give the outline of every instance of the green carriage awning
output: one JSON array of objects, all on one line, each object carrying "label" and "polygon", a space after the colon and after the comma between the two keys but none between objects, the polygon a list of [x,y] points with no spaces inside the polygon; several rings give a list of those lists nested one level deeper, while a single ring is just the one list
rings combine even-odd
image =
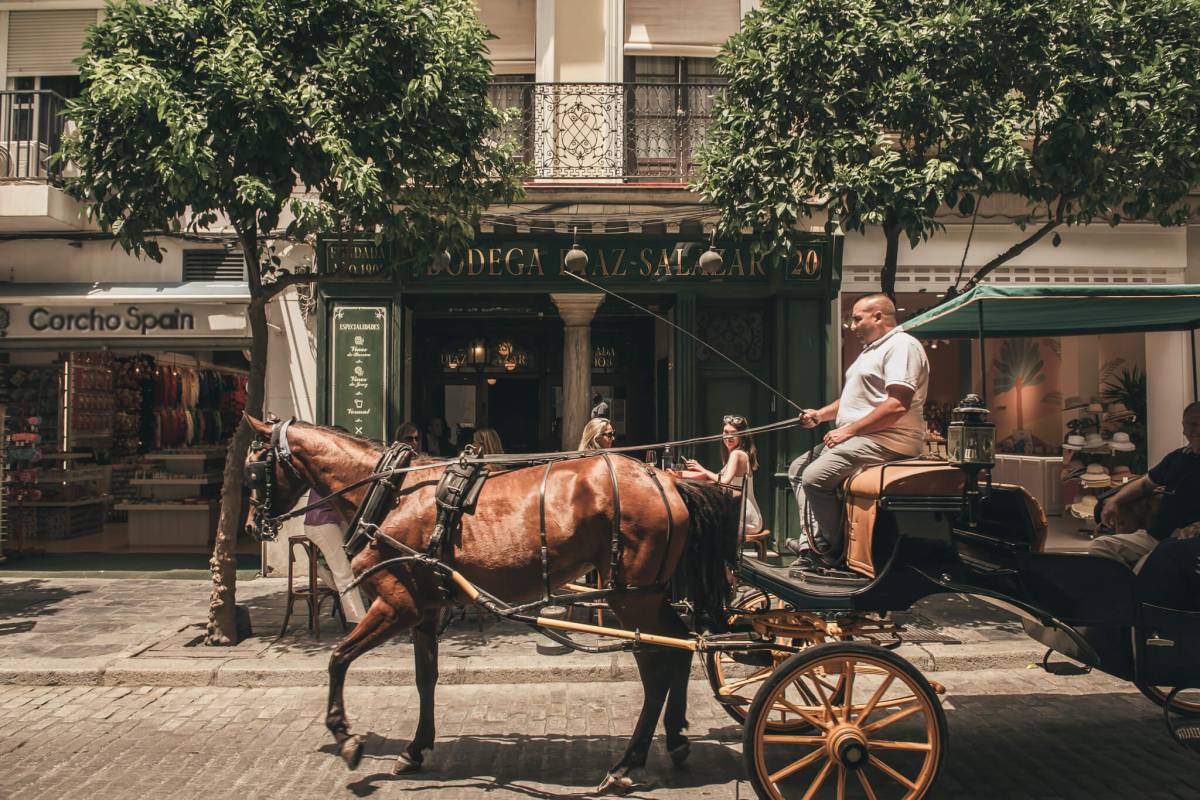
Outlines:
[{"label": "green carriage awning", "polygon": [[919,338],[976,338],[981,329],[986,337],[1066,336],[1124,332],[1191,330],[1200,327],[1200,285],[1172,285],[1076,286],[981,286],[906,321],[901,328]]}]

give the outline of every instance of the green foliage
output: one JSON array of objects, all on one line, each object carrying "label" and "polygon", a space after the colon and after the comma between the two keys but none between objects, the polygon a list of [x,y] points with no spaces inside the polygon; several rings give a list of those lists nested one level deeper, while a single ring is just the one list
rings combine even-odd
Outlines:
[{"label": "green foliage", "polygon": [[1044,364],[1040,356],[1037,341],[1032,339],[1007,339],[1002,342],[1000,353],[992,362],[996,373],[994,391],[997,395],[1019,387],[1029,387],[1039,385],[1045,381]]},{"label": "green foliage", "polygon": [[1181,202],[1200,178],[1200,27],[1200,0],[1144,0],[1135,4],[1102,0],[805,0],[765,0],[726,44],[718,69],[730,82],[714,108],[715,120],[697,188],[721,211],[728,231],[748,226],[764,233],[772,249],[789,247],[792,229],[825,204],[848,232],[876,226],[914,246],[943,227],[937,215],[949,207],[970,218],[982,197],[1009,191],[1029,200],[1028,214],[1017,223],[1084,224],[1101,218],[1113,225],[1128,217],[1180,225],[1187,214]]},{"label": "green foliage", "polygon": [[79,131],[65,143],[62,156],[78,164],[79,176],[69,181],[67,190],[88,202],[91,214],[126,249],[160,257],[152,232],[204,229],[225,217],[252,244],[282,228],[288,237],[302,239],[318,232],[366,231],[431,253],[469,237],[480,207],[511,198],[518,189],[516,163],[510,151],[487,144],[504,117],[486,98],[491,73],[484,46],[487,35],[470,0],[161,0],[149,5],[133,0],[117,0],[89,37],[80,66],[84,90],[67,112]]}]

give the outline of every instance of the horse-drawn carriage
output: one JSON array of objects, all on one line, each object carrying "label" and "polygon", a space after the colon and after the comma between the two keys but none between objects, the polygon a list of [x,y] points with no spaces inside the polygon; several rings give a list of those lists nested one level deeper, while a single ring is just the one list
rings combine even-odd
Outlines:
[{"label": "horse-drawn carriage", "polygon": [[[312,484],[352,521],[355,571],[377,596],[365,620],[338,646],[331,659],[328,725],[349,765],[356,765],[363,748],[346,724],[341,690],[349,661],[400,628],[413,631],[422,708],[417,733],[396,764],[399,772],[418,768],[432,743],[437,621],[445,607],[472,601],[507,619],[528,623],[569,646],[592,650],[629,647],[637,659],[647,697],[628,749],[600,787],[628,788],[631,770],[642,767],[663,706],[668,751],[677,765],[687,757],[686,688],[692,652],[703,655],[718,702],[743,723],[746,769],[759,797],[923,797],[936,782],[947,752],[946,722],[935,686],[882,642],[896,637],[891,615],[937,593],[964,593],[988,599],[1020,615],[1030,636],[1082,663],[1132,682],[1168,711],[1200,717],[1200,707],[1176,692],[1200,686],[1200,609],[1163,607],[1128,567],[1102,557],[1046,552],[1046,519],[1023,488],[979,481],[990,465],[995,435],[979,407],[965,403],[949,434],[949,462],[912,460],[863,469],[847,482],[845,494],[849,576],[826,576],[749,557],[736,539],[738,500],[721,487],[693,485],[611,451],[489,458],[415,464],[403,447],[383,450],[344,434],[303,424],[252,422],[266,441],[247,461],[256,535],[270,536],[298,499]],[[1094,292],[1085,315],[1070,317],[1078,299],[1067,296],[1053,314],[1021,312],[1015,300],[1042,301],[1053,291],[1025,297],[980,289],[906,324],[912,332],[943,336],[982,332],[984,301],[1003,300],[999,334],[1018,335],[1090,332],[1129,316],[1095,307],[1107,297]],[[1200,314],[1200,287],[1144,287],[1154,292],[1131,291],[1156,329],[1193,329]],[[565,607],[605,600],[622,624],[618,629],[567,620]],[[670,603],[670,579],[680,574],[691,625],[686,627]],[[598,569],[606,584],[600,589],[559,590],[588,568]],[[582,644],[571,636],[582,632],[618,640],[607,648]],[[750,591],[729,603],[727,574]],[[1182,743],[1197,732],[1183,727],[1172,731]]]}]

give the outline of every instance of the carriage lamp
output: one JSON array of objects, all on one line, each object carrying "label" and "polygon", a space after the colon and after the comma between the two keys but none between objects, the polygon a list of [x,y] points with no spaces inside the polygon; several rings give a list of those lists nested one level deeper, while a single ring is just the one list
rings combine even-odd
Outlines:
[{"label": "carriage lamp", "polygon": [[996,426],[987,420],[988,410],[983,405],[981,398],[974,394],[968,394],[952,411],[952,421],[948,424],[947,440],[948,461],[954,466],[976,472],[993,467],[996,437]]}]

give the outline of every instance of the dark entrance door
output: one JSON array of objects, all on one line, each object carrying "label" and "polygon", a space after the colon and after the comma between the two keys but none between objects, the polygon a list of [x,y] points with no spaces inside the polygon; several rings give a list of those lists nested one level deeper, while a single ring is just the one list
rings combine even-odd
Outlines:
[{"label": "dark entrance door", "polygon": [[498,376],[493,384],[487,385],[486,424],[496,430],[507,452],[516,453],[535,452],[539,450],[539,419],[541,415],[539,383],[538,379]]}]

